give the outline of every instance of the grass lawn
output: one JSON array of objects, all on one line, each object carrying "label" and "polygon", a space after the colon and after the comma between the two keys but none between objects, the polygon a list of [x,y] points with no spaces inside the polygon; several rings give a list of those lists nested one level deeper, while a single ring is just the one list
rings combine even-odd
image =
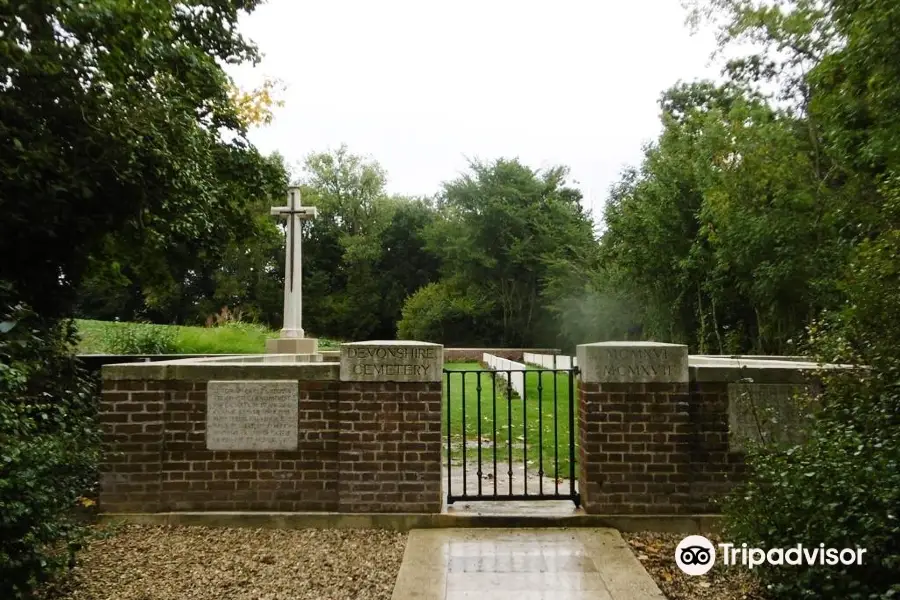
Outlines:
[{"label": "grass lawn", "polygon": [[[514,463],[521,464],[525,457],[528,472],[537,474],[539,470],[549,477],[569,477],[569,449],[570,430],[569,421],[569,375],[564,373],[536,372],[526,373],[525,400],[514,397],[510,402],[503,379],[483,369],[476,363],[446,363],[444,368],[464,371],[444,374],[443,436],[447,436],[448,398],[450,407],[451,457],[454,465],[463,463],[463,433],[465,433],[466,464],[477,463],[479,457],[478,438],[482,439],[481,460],[485,473],[493,470],[494,454],[498,462],[510,463],[510,452]],[[493,438],[497,443],[496,447],[490,444]],[[480,401],[478,392],[479,384],[481,388]]]},{"label": "grass lawn", "polygon": [[[81,340],[77,351],[82,354],[151,354],[155,353],[192,354],[246,354],[265,353],[265,339],[279,336],[278,332],[259,325],[244,323],[233,323],[216,327],[155,325],[148,324],[109,322],[90,320],[75,320]],[[337,348],[339,343],[329,339],[319,339],[319,347],[323,349]]]}]

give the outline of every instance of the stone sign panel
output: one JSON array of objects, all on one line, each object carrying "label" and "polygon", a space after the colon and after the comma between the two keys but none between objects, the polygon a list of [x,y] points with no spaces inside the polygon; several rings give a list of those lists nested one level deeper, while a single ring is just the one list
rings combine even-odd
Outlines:
[{"label": "stone sign panel", "polygon": [[577,346],[577,360],[581,373],[582,381],[598,383],[682,383],[688,381],[688,358],[687,347],[683,345],[648,342],[603,342]]},{"label": "stone sign panel", "polygon": [[815,408],[815,401],[808,397],[806,386],[790,384],[729,383],[728,388],[729,445],[730,451],[743,451],[751,444],[776,445],[800,443],[806,438],[811,416]]},{"label": "stone sign panel", "polygon": [[344,381],[399,382],[441,382],[443,362],[443,345],[411,341],[374,341],[341,344],[340,379]]},{"label": "stone sign panel", "polygon": [[245,380],[241,381],[209,381],[207,389],[207,430],[206,434],[207,450],[296,450],[298,446],[298,380]]}]

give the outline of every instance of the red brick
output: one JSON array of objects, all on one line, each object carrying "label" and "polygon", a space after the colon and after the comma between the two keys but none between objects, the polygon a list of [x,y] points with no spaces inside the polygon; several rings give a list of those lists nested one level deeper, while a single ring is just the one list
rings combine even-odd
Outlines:
[{"label": "red brick", "polygon": [[[101,422],[109,430],[105,437],[108,453],[101,468],[108,473],[119,467],[117,484],[106,478],[100,504],[118,510],[212,510],[219,507],[236,510],[340,510],[411,511],[440,510],[441,395],[439,384],[382,384],[323,382],[300,382],[301,406],[298,452],[212,452],[204,449],[206,382],[154,381],[146,385],[141,381],[106,387]],[[400,431],[399,425],[412,422],[408,435]],[[401,491],[398,484],[407,481],[406,491]],[[114,434],[114,426],[125,427]]]}]

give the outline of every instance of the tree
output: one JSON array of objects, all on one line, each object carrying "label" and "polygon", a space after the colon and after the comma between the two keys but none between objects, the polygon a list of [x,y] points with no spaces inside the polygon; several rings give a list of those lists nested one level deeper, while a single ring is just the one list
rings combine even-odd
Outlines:
[{"label": "tree", "polygon": [[614,284],[636,303],[648,336],[684,342],[700,352],[785,352],[816,313],[839,302],[834,273],[846,259],[838,230],[830,217],[836,198],[822,189],[802,124],[789,114],[770,107],[762,97],[741,86],[702,83],[675,87],[662,97],[664,131],[659,141],[647,149],[640,172],[627,173],[612,195],[606,213],[607,229],[601,241],[603,264],[620,279]]},{"label": "tree", "polygon": [[806,114],[811,96],[807,76],[826,56],[841,46],[844,38],[834,26],[832,10],[835,3],[831,0],[683,0],[682,4],[688,9],[688,21],[695,30],[702,22],[712,24],[717,34],[718,48],[716,55],[721,56],[731,47],[740,47],[744,54],[727,61],[726,74],[734,81],[763,90],[762,82],[774,84],[777,97],[786,102],[790,111],[802,115]]},{"label": "tree", "polygon": [[[106,251],[113,262],[105,271],[129,278],[128,269],[139,269],[145,280],[184,282],[172,275],[192,257],[214,252],[247,214],[247,192],[274,184],[269,167],[247,141],[241,115],[228,94],[229,80],[221,65],[256,60],[256,50],[236,31],[239,13],[253,10],[259,1],[94,0],[90,2],[0,2],[0,56],[5,69],[0,94],[0,296],[0,576],[0,597],[31,598],[40,586],[66,571],[85,527],[73,514],[77,497],[90,493],[100,442],[94,427],[92,387],[73,358],[75,331],[64,319],[71,315],[78,290],[92,268],[97,279]],[[119,302],[113,284],[104,302]]]},{"label": "tree", "polygon": [[377,274],[381,304],[380,326],[371,335],[379,339],[393,339],[396,335],[404,303],[415,292],[437,279],[440,266],[439,257],[427,247],[426,230],[437,217],[435,209],[430,202],[422,199],[397,199],[390,221],[380,234],[381,256],[374,267]]},{"label": "tree", "polygon": [[[228,94],[228,79],[220,64],[256,60],[256,50],[237,33],[238,14],[259,4],[253,0],[235,3],[193,1],[188,7],[166,0],[154,0],[137,5],[123,0],[104,0],[96,2],[3,4],[0,8],[4,58],[9,80],[0,93],[0,134],[10,142],[0,147],[0,207],[4,216],[0,248],[0,276],[14,282],[22,298],[44,315],[67,315],[92,253],[110,231],[122,232],[154,254],[174,245],[192,243],[194,252],[208,249],[218,225],[240,214],[217,179],[223,168],[247,166],[246,158],[256,152],[247,144],[239,115]],[[219,132],[231,132],[228,141]]]},{"label": "tree", "polygon": [[229,97],[237,112],[240,123],[246,128],[271,124],[274,117],[274,108],[284,107],[284,101],[278,97],[278,93],[283,92],[286,87],[279,79],[266,78],[258,88],[247,91],[233,84],[229,86]]},{"label": "tree", "polygon": [[[532,345],[542,340],[557,341],[557,328],[542,293],[550,273],[549,264],[562,260],[576,260],[585,248],[593,244],[592,223],[580,205],[581,193],[565,184],[567,169],[558,167],[539,172],[524,166],[516,160],[501,159],[490,163],[472,162],[470,173],[446,184],[437,202],[441,217],[429,230],[429,246],[442,260],[443,293],[476,299],[480,302],[471,313],[471,336],[482,338],[484,329],[474,323],[490,313],[497,322],[497,344],[513,346]],[[414,323],[406,323],[402,328],[408,331],[416,330]]]},{"label": "tree", "polygon": [[212,222],[205,240],[165,237],[154,229],[126,226],[124,230],[108,233],[101,247],[93,252],[85,280],[78,290],[75,315],[84,318],[135,320],[190,324],[203,323],[210,314],[216,313],[225,306],[242,308],[245,315],[273,324],[281,310],[281,295],[277,290],[283,278],[283,244],[277,225],[269,216],[269,208],[283,197],[287,182],[285,166],[279,154],[263,157],[252,151],[242,156],[224,156],[217,164],[219,195],[232,212]]},{"label": "tree", "polygon": [[[242,215],[232,220],[214,220],[216,247],[197,250],[184,244],[176,254],[171,239],[153,255],[140,251],[136,240],[117,231],[108,233],[99,249],[92,251],[83,283],[77,291],[75,315],[84,318],[131,321],[145,319],[163,323],[199,323],[226,307],[239,307],[244,316],[274,326],[281,311],[281,286],[283,269],[277,268],[279,260],[278,229],[269,217],[269,206],[283,194],[287,170],[281,155],[262,157],[251,148],[240,160],[249,161],[242,168],[228,160],[217,161],[217,183],[232,188],[233,201],[242,208]],[[285,105],[276,94],[285,88],[278,80],[266,79],[258,89],[245,91],[233,84],[228,85],[229,99],[235,109],[239,123],[246,128],[267,125],[272,121],[274,108]]]},{"label": "tree", "polygon": [[[746,34],[783,51],[788,57],[809,56],[810,65],[792,79],[804,93],[796,124],[808,142],[805,161],[800,155],[787,162],[791,170],[769,165],[767,187],[782,188],[777,206],[815,204],[813,224],[827,247],[824,255],[812,254],[817,269],[831,268],[830,283],[839,293],[810,323],[805,345],[819,360],[866,366],[825,373],[825,388],[808,442],[787,448],[760,447],[747,454],[747,481],[733,493],[726,507],[726,528],[731,537],[757,540],[761,547],[784,547],[802,539],[805,545],[844,546],[850,543],[867,549],[868,559],[857,567],[810,565],[787,569],[767,569],[757,574],[773,598],[893,598],[900,592],[897,577],[900,549],[896,510],[900,502],[900,444],[897,343],[900,339],[897,290],[900,283],[900,236],[898,232],[900,163],[896,143],[900,129],[896,106],[900,105],[900,36],[892,25],[900,18],[900,6],[894,0],[827,0],[820,2],[746,2],[718,0],[712,2],[734,26],[722,30],[723,44]],[[805,237],[803,229],[780,217],[769,231],[774,243]],[[792,170],[812,171],[814,187],[798,190],[785,185],[798,180]],[[772,72],[750,73],[758,84],[773,84]],[[806,301],[814,313],[821,298],[815,292]],[[727,187],[747,185],[738,178],[728,178]],[[776,60],[763,51],[757,62]],[[742,257],[733,249],[730,258],[740,261]],[[767,152],[777,144],[762,145]]]},{"label": "tree", "polygon": [[344,339],[394,338],[403,302],[407,296],[436,277],[437,260],[432,252],[426,248],[422,230],[434,219],[433,209],[427,201],[388,196],[385,190],[386,174],[378,163],[353,154],[344,145],[337,150],[309,155],[305,163],[305,175],[302,180],[304,202],[317,206],[320,216],[306,224],[304,242],[304,321],[311,331],[322,332]]}]

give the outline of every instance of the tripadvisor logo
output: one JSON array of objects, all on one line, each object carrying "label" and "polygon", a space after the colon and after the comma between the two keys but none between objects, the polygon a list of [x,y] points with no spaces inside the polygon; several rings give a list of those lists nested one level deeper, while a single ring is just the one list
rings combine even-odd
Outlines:
[{"label": "tripadvisor logo", "polygon": [[716,553],[715,548],[710,540],[702,536],[693,535],[685,537],[678,545],[675,552],[675,558],[677,566],[684,572],[689,575],[702,575],[711,570],[715,562]]},{"label": "tripadvisor logo", "polygon": [[[751,569],[764,565],[780,566],[785,565],[861,565],[866,550],[859,548],[825,548],[825,544],[820,544],[816,547],[805,547],[801,544],[788,548],[775,548],[766,550],[759,548],[751,548],[745,543],[739,547],[731,543],[720,543],[717,547],[721,550],[722,564],[726,566],[740,565]],[[716,546],[704,536],[693,535],[685,537],[675,549],[675,560],[678,567],[687,575],[703,575],[710,571],[715,564]]]}]

